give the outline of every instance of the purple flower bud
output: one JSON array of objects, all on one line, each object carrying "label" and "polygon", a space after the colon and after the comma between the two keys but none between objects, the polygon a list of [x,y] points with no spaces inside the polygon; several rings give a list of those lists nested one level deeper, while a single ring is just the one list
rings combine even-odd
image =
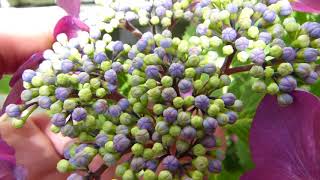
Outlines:
[{"label": "purple flower bud", "polygon": [[21,113],[20,107],[18,105],[14,104],[9,104],[6,108],[6,114],[10,117],[19,117]]},{"label": "purple flower bud", "polygon": [[235,41],[237,36],[237,32],[232,28],[228,27],[229,28],[225,28],[222,32],[222,38],[224,41],[231,42]]},{"label": "purple flower bud", "polygon": [[72,118],[74,121],[78,121],[85,120],[87,116],[87,112],[86,109],[82,108],[77,108],[73,110],[72,114]]},{"label": "purple flower bud", "polygon": [[95,54],[94,58],[94,62],[99,63],[97,64],[101,64],[103,61],[107,60],[107,56],[104,52],[100,52],[96,54]]},{"label": "purple flower bud", "polygon": [[171,107],[169,107],[163,111],[163,116],[166,121],[170,123],[172,123],[176,121],[177,119],[178,114],[177,110]]},{"label": "purple flower bud", "polygon": [[242,51],[246,50],[248,48],[249,44],[249,40],[245,37],[242,37],[238,38],[235,42],[235,46],[237,50]]},{"label": "purple flower bud", "polygon": [[304,51],[304,57],[306,62],[312,62],[316,61],[318,56],[319,56],[319,51],[317,49],[311,48],[306,48]]},{"label": "purple flower bud", "polygon": [[168,123],[164,121],[161,121],[157,123],[155,128],[157,132],[161,135],[167,134],[169,130]]},{"label": "purple flower bud", "polygon": [[156,79],[159,78],[159,73],[160,75],[159,70],[159,68],[157,66],[153,65],[149,65],[145,70],[145,72],[148,78],[152,79]]},{"label": "purple flower bud", "polygon": [[136,56],[136,51],[132,49],[130,49],[130,52],[129,50],[128,55],[129,59],[134,59]]},{"label": "purple flower bud", "polygon": [[237,13],[238,11],[238,6],[234,4],[231,3],[227,5],[226,9],[231,13]]},{"label": "purple flower bud", "polygon": [[147,41],[153,38],[153,33],[149,31],[147,32],[146,32],[143,34],[141,39],[143,39]]},{"label": "purple flower bud", "polygon": [[157,171],[156,170],[158,166],[158,164],[156,160],[150,160],[148,161],[147,161],[145,165],[147,169],[149,169],[153,171]]},{"label": "purple flower bud", "polygon": [[146,49],[148,45],[148,41],[144,40],[145,39],[140,39],[137,43],[136,45],[138,50],[141,52],[142,52]]},{"label": "purple flower bud", "polygon": [[41,98],[40,96],[38,100],[38,104],[41,108],[45,109],[49,109],[52,103],[51,99],[49,97],[45,96],[41,96]]},{"label": "purple flower bud", "polygon": [[113,45],[113,51],[117,53],[118,53],[124,50],[124,46],[122,42],[120,41],[115,41]]},{"label": "purple flower bud", "polygon": [[183,128],[181,132],[181,137],[186,139],[191,140],[195,138],[196,136],[196,131],[193,127],[189,126],[187,126]]},{"label": "purple flower bud", "polygon": [[160,46],[163,48],[170,48],[172,44],[172,39],[168,38],[167,38],[160,40]]},{"label": "purple flower bud", "polygon": [[120,134],[127,135],[129,134],[129,128],[125,125],[118,125],[116,129],[116,134]]},{"label": "purple flower bud", "polygon": [[296,69],[297,70],[295,70],[299,77],[305,78],[309,76],[311,72],[311,66],[309,64],[305,63],[300,63]]},{"label": "purple flower bud", "polygon": [[210,63],[206,64],[203,68],[203,72],[207,74],[211,75],[216,72],[216,66],[214,64]]},{"label": "purple flower bud", "polygon": [[261,32],[259,35],[259,40],[261,40],[265,42],[267,44],[269,44],[271,42],[272,38],[271,34],[267,32]]},{"label": "purple flower bud", "polygon": [[204,24],[199,24],[196,29],[196,33],[201,36],[207,34],[208,30],[208,26],[207,28]]},{"label": "purple flower bud", "polygon": [[155,54],[162,59],[165,55],[166,54],[165,49],[161,47],[158,47],[154,49],[154,54]]},{"label": "purple flower bud", "polygon": [[272,41],[272,45],[277,45],[281,47],[281,48],[285,48],[286,44],[285,43],[282,39],[277,38]]},{"label": "purple flower bud", "polygon": [[139,119],[137,123],[137,126],[141,129],[145,129],[149,131],[150,132],[154,130],[154,126],[153,123],[150,118],[146,117],[143,117]]},{"label": "purple flower bud", "polygon": [[177,98],[177,94],[174,88],[170,87],[171,88],[167,88],[163,89],[163,90],[161,94],[162,98],[166,101],[172,101],[176,96]]},{"label": "purple flower bud", "polygon": [[236,99],[235,95],[231,93],[227,93],[223,95],[222,95],[221,99],[223,100],[225,105],[228,106],[232,106],[234,103]]},{"label": "purple flower bud", "polygon": [[163,160],[162,162],[164,169],[166,169],[173,172],[177,170],[178,170],[178,169],[180,165],[178,160],[175,156],[169,155],[170,156],[166,156]]},{"label": "purple flower bud", "polygon": [[173,77],[177,77],[179,78],[183,77],[184,69],[185,71],[184,65],[183,65],[179,63],[172,63],[170,66],[168,72],[169,70],[169,74]]},{"label": "purple flower bud", "polygon": [[285,77],[284,77],[280,80],[279,85],[280,90],[284,92],[292,92],[297,87],[297,83],[296,79],[291,76],[287,76]]},{"label": "purple flower bud", "polygon": [[102,114],[106,112],[108,107],[107,101],[102,99],[98,99],[93,105],[93,108],[95,111],[96,112],[99,114]]},{"label": "purple flower bud", "polygon": [[192,55],[196,55],[196,56],[200,55],[200,54],[202,50],[200,47],[192,47],[190,48],[189,49],[189,55],[191,56]]},{"label": "purple flower bud", "polygon": [[139,69],[143,66],[144,63],[142,58],[138,57],[137,57],[133,59],[132,64],[134,68]]},{"label": "purple flower bud", "polygon": [[289,94],[286,93],[278,95],[277,100],[280,105],[285,106],[289,105],[293,103],[293,97]]},{"label": "purple flower bud", "polygon": [[237,113],[232,111],[229,111],[226,113],[229,118],[228,124],[229,123],[230,124],[234,124],[238,118],[238,114]]},{"label": "purple flower bud", "polygon": [[295,60],[296,56],[296,51],[291,47],[287,47],[283,48],[282,60],[283,59],[288,62],[291,62]]},{"label": "purple flower bud", "polygon": [[123,98],[118,101],[118,105],[122,111],[123,111],[129,108],[130,102],[127,100],[129,99]]},{"label": "purple flower bud", "polygon": [[171,9],[173,4],[172,1],[173,0],[163,0],[162,2],[162,6],[166,8],[167,9]]},{"label": "purple flower bud", "polygon": [[268,4],[274,4],[278,2],[278,0],[268,0]]},{"label": "purple flower bud", "polygon": [[96,67],[94,63],[89,60],[85,60],[83,63],[83,66],[82,67],[84,71],[89,73],[94,71]]},{"label": "purple flower bud", "polygon": [[254,7],[254,11],[256,11],[262,14],[267,10],[267,6],[265,4],[261,3],[257,3]]},{"label": "purple flower bud", "polygon": [[67,73],[71,71],[74,67],[74,66],[73,62],[67,59],[65,60],[63,60],[61,64],[61,69],[63,73]]},{"label": "purple flower bud", "polygon": [[111,107],[110,105],[108,112],[110,115],[110,116],[115,117],[119,117],[121,113],[121,108],[117,105],[112,105]]},{"label": "purple flower bud", "polygon": [[195,100],[195,106],[200,109],[204,111],[208,109],[210,103],[210,99],[205,95],[200,95],[196,97]]},{"label": "purple flower bud", "polygon": [[318,73],[314,72],[311,72],[309,76],[305,78],[305,82],[308,84],[313,84],[317,81],[319,76]]},{"label": "purple flower bud", "polygon": [[70,159],[71,158],[70,149],[71,148],[65,148],[63,152],[63,155],[65,159]]},{"label": "purple flower bud", "polygon": [[154,132],[152,135],[151,139],[153,140],[151,141],[158,142],[161,140],[161,137],[159,133],[158,132]]},{"label": "purple flower bud", "polygon": [[184,93],[188,92],[192,89],[193,85],[192,87],[192,82],[188,80],[184,79],[182,79],[178,84],[179,91],[182,93]]},{"label": "purple flower bud", "polygon": [[111,84],[109,83],[107,86],[109,91],[112,93],[116,91],[117,89],[117,85]]},{"label": "purple flower bud", "polygon": [[35,76],[36,76],[36,72],[30,69],[28,69],[24,71],[22,75],[22,77],[23,81],[31,83],[32,78]]},{"label": "purple flower bud", "polygon": [[90,162],[89,159],[88,155],[84,154],[85,155],[80,154],[78,155],[77,155],[74,157],[73,157],[69,160],[70,164],[76,167],[80,168],[84,168],[88,166]]},{"label": "purple flower bud", "polygon": [[121,134],[118,134],[114,136],[113,141],[113,146],[116,151],[122,153],[126,151],[130,146],[131,142],[125,135]]},{"label": "purple flower bud", "polygon": [[117,74],[113,69],[109,69],[111,70],[106,71],[104,75],[104,79],[108,82],[112,84],[116,84],[117,80]]},{"label": "purple flower bud", "polygon": [[139,18],[139,16],[135,13],[131,11],[128,11],[127,13],[126,11],[125,18],[127,21],[131,21]]},{"label": "purple flower bud", "polygon": [[130,164],[130,168],[135,171],[138,172],[144,168],[145,166],[145,162],[143,158],[139,157],[134,157],[136,158],[133,158]]},{"label": "purple flower bud", "polygon": [[64,125],[66,126],[61,127],[61,131],[59,132],[61,132],[63,136],[67,136],[73,138],[74,138],[78,135],[74,127],[75,126],[73,126],[69,124]]},{"label": "purple flower bud", "polygon": [[90,78],[90,75],[89,74],[85,72],[81,72],[78,76],[77,78],[81,84],[85,84],[85,83],[89,82]]},{"label": "purple flower bud", "polygon": [[106,134],[102,133],[101,133],[97,135],[96,138],[95,143],[100,147],[104,147],[104,146],[108,140],[108,136]]},{"label": "purple flower bud", "polygon": [[220,173],[222,170],[222,164],[220,160],[211,160],[209,161],[208,170],[212,173]]},{"label": "purple flower bud", "polygon": [[201,0],[200,2],[200,6],[203,7],[204,7],[208,6],[211,2],[211,0]]},{"label": "purple flower bud", "polygon": [[313,27],[315,28],[310,29],[309,33],[310,35],[310,37],[315,38],[320,38],[320,23],[318,23]]},{"label": "purple flower bud", "polygon": [[207,117],[203,122],[203,126],[206,131],[211,133],[215,131],[215,130],[218,126],[218,124],[217,120],[211,117]]},{"label": "purple flower bud", "polygon": [[118,73],[122,71],[123,69],[123,67],[121,63],[119,62],[113,62],[111,67],[112,67],[113,70]]},{"label": "purple flower bud", "polygon": [[71,89],[62,87],[58,87],[55,91],[55,97],[60,100],[63,101],[67,99],[71,93]]},{"label": "purple flower bud", "polygon": [[162,17],[164,16],[166,12],[166,8],[165,8],[162,6],[158,6],[155,11],[157,16]]},{"label": "purple flower bud", "polygon": [[204,137],[204,138],[201,142],[202,145],[207,148],[212,148],[216,146],[216,140],[214,136],[208,136]]},{"label": "purple flower bud", "polygon": [[66,115],[62,113],[57,113],[59,114],[54,114],[51,119],[52,124],[53,124],[58,127],[61,127],[65,125],[66,123]]},{"label": "purple flower bud", "polygon": [[290,3],[284,3],[280,8],[280,15],[282,16],[286,16],[290,15],[293,11],[292,7],[291,7]]},{"label": "purple flower bud", "polygon": [[255,48],[257,49],[254,49],[251,51],[250,58],[252,62],[258,65],[262,65],[265,61],[265,54],[263,50],[259,48]]},{"label": "purple flower bud", "polygon": [[89,146],[86,144],[81,144],[75,148],[75,153],[77,154],[83,151],[84,149],[85,148]]},{"label": "purple flower bud", "polygon": [[275,20],[277,16],[277,15],[274,11],[270,10],[265,10],[265,12],[263,14],[263,19],[268,22],[271,23],[273,23]]}]

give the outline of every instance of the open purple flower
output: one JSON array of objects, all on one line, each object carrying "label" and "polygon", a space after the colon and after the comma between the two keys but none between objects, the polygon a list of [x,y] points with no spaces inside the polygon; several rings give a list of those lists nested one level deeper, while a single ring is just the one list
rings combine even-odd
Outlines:
[{"label": "open purple flower", "polygon": [[279,179],[320,179],[320,173],[319,155],[320,147],[320,132],[319,134],[320,123],[319,119],[320,115],[320,102],[318,98],[307,92],[301,91],[295,91],[291,94],[294,99],[294,103],[286,107],[282,107],[278,105],[276,96],[267,95],[262,101],[254,118],[250,133],[250,144],[253,160],[257,166],[252,170],[244,174],[241,178],[243,180],[257,179],[258,176],[260,180]]},{"label": "open purple flower", "polygon": [[[57,0],[57,4],[64,9],[69,15],[62,18],[58,21],[54,29],[53,37],[54,35],[55,39],[59,33],[65,33],[69,39],[76,36],[78,31],[89,31],[89,27],[78,19],[80,6],[80,0]],[[3,106],[3,108],[0,114],[3,114],[6,106],[13,103],[16,104],[21,104],[22,102],[21,98],[16,94],[20,94],[23,90],[22,80],[21,78],[24,70],[29,69],[37,69],[40,63],[44,60],[42,51],[34,54],[27,60],[17,69],[10,82],[10,85],[12,89],[7,98]]]},{"label": "open purple flower", "polygon": [[318,0],[297,0],[293,2],[292,3],[293,9],[297,11],[307,12],[314,13],[320,13],[320,1]]}]

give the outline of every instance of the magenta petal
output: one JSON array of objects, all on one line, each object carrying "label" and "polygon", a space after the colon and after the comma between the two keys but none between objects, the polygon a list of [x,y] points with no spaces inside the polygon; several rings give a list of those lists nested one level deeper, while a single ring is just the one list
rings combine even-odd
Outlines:
[{"label": "magenta petal", "polygon": [[320,13],[320,1],[318,0],[301,0],[299,1],[295,1],[291,3],[294,10],[303,12],[316,13]]},{"label": "magenta petal", "polygon": [[34,53],[29,59],[23,63],[13,75],[9,83],[11,87],[22,77],[22,73],[27,69],[33,69],[33,70],[37,69],[40,63],[44,60],[43,55],[42,53]]},{"label": "magenta petal", "polygon": [[294,98],[294,103],[287,107],[280,107],[275,96],[267,95],[262,101],[257,110],[250,132],[250,144],[253,160],[256,164],[256,168],[246,173],[240,178],[243,180],[249,180],[253,179],[266,180],[281,179],[285,180],[294,179],[320,179],[320,120],[320,102],[318,98],[307,92],[303,91],[296,91],[292,94]]},{"label": "magenta petal", "polygon": [[77,36],[77,32],[81,30],[84,31],[89,31],[89,27],[84,23],[78,19],[72,16],[66,16],[62,18],[61,18],[56,25],[54,29],[54,37],[61,33],[65,33],[67,35],[69,39]]},{"label": "magenta petal", "polygon": [[14,155],[15,153],[14,149],[8,145],[5,141],[0,138],[0,179],[14,179],[15,175],[14,174],[14,169],[16,164],[16,160]]},{"label": "magenta petal", "polygon": [[22,101],[20,97],[21,92],[24,90],[23,83],[22,79],[19,79],[11,88],[11,90],[4,103],[2,109],[0,113],[0,115],[4,114],[6,107],[7,106],[10,104],[21,104],[22,102]]},{"label": "magenta petal", "polygon": [[70,15],[75,17],[79,17],[80,10],[80,6],[81,2],[80,0],[56,0],[57,4],[61,7]]}]

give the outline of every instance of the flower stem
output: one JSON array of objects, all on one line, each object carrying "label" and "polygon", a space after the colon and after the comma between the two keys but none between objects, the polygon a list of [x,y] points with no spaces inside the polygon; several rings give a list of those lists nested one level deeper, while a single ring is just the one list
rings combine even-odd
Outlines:
[{"label": "flower stem", "polygon": [[229,68],[236,53],[236,51],[234,51],[231,55],[230,54],[224,62],[221,68],[221,74],[226,74],[226,72],[227,72]]},{"label": "flower stem", "polygon": [[124,28],[133,34],[135,37],[140,38],[142,37],[142,32],[137,28],[129,22],[127,21],[125,21],[124,24]]},{"label": "flower stem", "polygon": [[87,176],[85,176],[85,179],[87,180],[91,180],[95,179],[96,180],[100,180],[101,178],[101,176],[103,173],[108,167],[108,166],[104,164],[100,166],[97,170],[93,172],[89,172]]}]

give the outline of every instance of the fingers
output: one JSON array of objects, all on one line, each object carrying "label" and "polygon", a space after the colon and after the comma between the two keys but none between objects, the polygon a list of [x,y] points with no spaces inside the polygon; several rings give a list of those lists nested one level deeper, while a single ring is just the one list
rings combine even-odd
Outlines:
[{"label": "fingers", "polygon": [[26,60],[35,52],[42,51],[50,47],[53,41],[52,33],[55,25],[58,20],[65,15],[66,15],[65,11],[58,7],[48,7],[44,8],[22,8],[16,9],[12,8],[4,9],[0,9],[0,17],[11,17],[9,18],[0,18],[0,22],[1,26],[0,31],[0,72],[5,73],[12,73]]}]

